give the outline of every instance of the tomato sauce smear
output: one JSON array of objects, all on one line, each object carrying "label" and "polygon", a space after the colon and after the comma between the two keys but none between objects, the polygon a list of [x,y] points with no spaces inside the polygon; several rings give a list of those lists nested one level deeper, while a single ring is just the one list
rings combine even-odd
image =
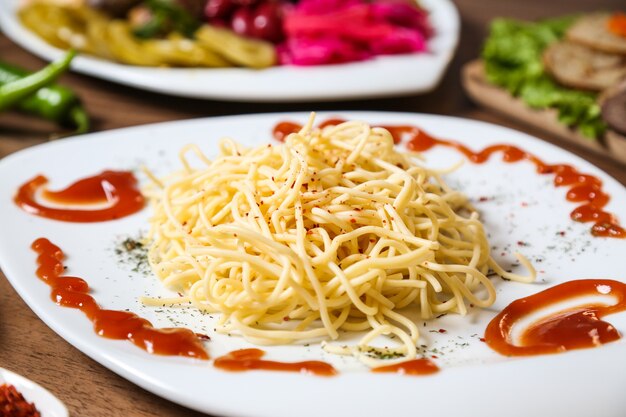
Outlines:
[{"label": "tomato sauce smear", "polygon": [[333,376],[338,373],[331,365],[321,361],[285,362],[270,361],[261,359],[266,353],[262,350],[254,348],[236,350],[215,359],[214,366],[225,371],[238,372],[256,370],[277,371],[307,373],[319,376]]},{"label": "tomato sauce smear", "polygon": [[[489,324],[485,333],[485,341],[494,351],[507,356],[523,356],[558,353],[574,349],[593,348],[620,339],[621,335],[615,327],[602,319],[608,315],[626,310],[626,283],[605,279],[583,279],[565,282],[530,296],[514,301],[499,313]],[[594,302],[583,303],[579,306],[558,311],[543,317],[523,329],[516,344],[512,339],[512,331],[515,324],[525,317],[557,303],[585,296],[610,296],[615,300],[609,304]]]},{"label": "tomato sauce smear", "polygon": [[82,278],[63,275],[65,268],[63,263],[64,253],[60,248],[43,237],[33,241],[32,248],[38,255],[37,262],[39,266],[36,273],[39,278],[51,287],[51,298],[58,305],[81,310],[93,324],[94,330],[99,336],[119,340],[127,340],[149,353],[162,355],[179,356],[209,360],[209,356],[203,346],[200,337],[191,330],[183,328],[156,328],[147,320],[131,312],[102,309],[89,293],[89,284]]},{"label": "tomato sauce smear", "polygon": [[[45,176],[39,175],[20,186],[14,198],[14,202],[25,211],[38,216],[60,221],[86,223],[108,221],[118,219],[136,213],[144,207],[146,201],[137,186],[137,180],[131,172],[107,170],[97,175],[80,179],[63,190],[51,191],[44,187],[49,182]],[[42,203],[46,201],[63,205],[79,206],[81,208],[73,208],[53,207]],[[97,204],[104,204],[105,208],[92,208]]]}]

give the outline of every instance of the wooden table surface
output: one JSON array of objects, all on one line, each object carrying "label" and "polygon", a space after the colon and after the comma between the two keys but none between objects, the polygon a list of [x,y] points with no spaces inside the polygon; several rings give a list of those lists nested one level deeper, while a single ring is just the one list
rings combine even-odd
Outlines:
[{"label": "wooden table surface", "polygon": [[[384,99],[306,104],[269,104],[231,103],[170,97],[138,90],[81,75],[71,74],[64,76],[61,81],[75,89],[83,99],[94,120],[94,130],[99,131],[163,121],[233,114],[301,110],[377,110],[432,113],[457,116],[486,121],[524,131],[576,153],[615,177],[621,184],[626,184],[626,169],[618,164],[568,145],[539,131],[513,122],[478,108],[469,101],[462,91],[460,80],[460,67],[477,56],[489,22],[493,18],[499,16],[533,19],[595,9],[617,9],[623,5],[622,0],[521,0],[517,1],[485,0],[455,0],[462,18],[462,31],[458,51],[441,84],[436,90],[426,95]],[[45,386],[67,404],[72,416],[100,417],[129,416],[137,417],[150,416],[198,416],[203,415],[155,396],[116,375],[84,355],[47,328],[21,300],[0,271],[0,366],[9,368]],[[55,128],[50,124],[12,113],[0,114],[0,158],[24,148],[44,142]],[[8,61],[34,70],[45,64],[0,34],[0,60]]]}]

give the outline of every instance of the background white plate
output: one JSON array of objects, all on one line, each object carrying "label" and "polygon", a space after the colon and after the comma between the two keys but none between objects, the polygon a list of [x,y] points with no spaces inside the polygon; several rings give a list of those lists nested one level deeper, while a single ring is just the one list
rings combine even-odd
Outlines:
[{"label": "background white plate", "polygon": [[[589,233],[590,225],[571,222],[568,214],[575,206],[564,199],[565,189],[554,189],[551,176],[537,176],[531,163],[504,164],[497,158],[483,165],[466,164],[445,179],[471,197],[482,214],[496,259],[507,268],[514,262],[513,253],[519,250],[532,260],[540,273],[536,284],[507,282],[494,278],[499,297],[491,310],[473,309],[467,317],[448,315],[423,326],[422,341],[443,371],[429,378],[371,374],[353,359],[324,354],[317,344],[266,348],[270,359],[290,361],[317,358],[331,363],[342,372],[334,379],[274,372],[223,373],[204,361],[149,355],[129,343],[99,338],[81,312],[56,306],[49,298],[49,288],[35,276],[35,254],[28,248],[36,237],[48,237],[67,253],[68,274],[86,278],[95,297],[105,308],[131,309],[160,326],[182,325],[213,337],[206,346],[213,357],[250,344],[237,337],[213,335],[211,318],[190,310],[145,308],[137,300],[138,295],[169,295],[152,276],[132,271],[134,265],[119,261],[114,252],[117,243],[146,229],[148,210],[114,222],[90,224],[71,224],[30,216],[15,206],[11,200],[17,186],[41,172],[51,179],[51,188],[61,188],[76,179],[108,169],[136,169],[143,163],[161,175],[178,167],[177,152],[185,143],[197,143],[210,155],[215,154],[217,139],[227,135],[249,145],[268,143],[272,126],[284,118],[304,122],[308,115],[300,113],[224,117],[144,126],[87,135],[41,145],[6,157],[0,164],[0,265],[18,293],[43,321],[72,345],[113,371],[156,394],[198,410],[228,416],[280,417],[332,415],[357,415],[365,417],[427,415],[501,417],[525,416],[624,417],[626,409],[626,360],[626,343],[623,339],[600,348],[539,357],[508,359],[495,353],[479,340],[489,320],[509,302],[566,280],[586,278],[610,278],[625,281],[623,262],[626,240],[592,238]],[[566,162],[601,178],[612,199],[607,209],[626,222],[626,189],[602,171],[566,151],[515,131],[479,122],[440,116],[393,113],[344,112],[319,116],[320,121],[332,115],[365,120],[373,124],[417,124],[435,135],[457,139],[476,149],[497,142],[512,142],[542,157],[547,162]],[[461,156],[448,149],[435,149],[425,154],[428,165],[442,167],[455,163]],[[626,328],[626,313],[607,319],[623,332]],[[447,334],[436,332],[445,327]]]},{"label": "background white plate", "polygon": [[[452,57],[458,41],[460,24],[457,10],[450,0],[422,0],[424,7],[431,11],[430,19],[437,34],[429,42],[429,52],[397,56],[382,57],[368,61],[348,64],[310,67],[299,67],[287,66],[258,70],[232,68],[228,69],[206,69],[156,68],[129,66],[87,56],[80,56],[73,61],[72,68],[79,72],[138,88],[179,96],[228,100],[277,102],[275,101],[289,101],[336,100],[399,95],[428,92],[436,87]],[[22,25],[16,15],[16,9],[21,0],[1,0],[0,5],[0,26],[5,34],[27,50],[47,60],[52,60],[61,56],[62,51],[49,45]]]},{"label": "background white plate", "polygon": [[3,368],[0,368],[0,385],[5,384],[13,385],[24,397],[29,403],[33,403],[40,413],[42,417],[68,417],[68,412],[63,403],[47,390],[34,382],[22,376]]}]

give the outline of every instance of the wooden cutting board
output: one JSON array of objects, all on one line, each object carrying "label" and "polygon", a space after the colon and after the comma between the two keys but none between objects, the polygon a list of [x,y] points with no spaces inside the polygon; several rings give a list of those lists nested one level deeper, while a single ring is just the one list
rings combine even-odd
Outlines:
[{"label": "wooden cutting board", "polygon": [[537,127],[566,141],[617,161],[626,165],[626,138],[614,132],[610,131],[597,142],[583,136],[574,129],[568,127],[558,122],[556,110],[536,110],[529,107],[520,100],[514,97],[505,90],[490,83],[486,79],[483,62],[479,59],[464,65],[462,72],[462,82],[467,93],[475,102],[485,107],[522,122]]}]

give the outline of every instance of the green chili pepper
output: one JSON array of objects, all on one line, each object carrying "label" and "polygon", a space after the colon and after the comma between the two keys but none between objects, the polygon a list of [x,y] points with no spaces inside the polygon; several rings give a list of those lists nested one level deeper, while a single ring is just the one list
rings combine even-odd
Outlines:
[{"label": "green chili pepper", "polygon": [[[83,133],[89,130],[89,118],[79,99],[73,91],[66,87],[49,83],[56,77],[52,76],[47,85],[37,89],[29,85],[29,89],[34,88],[27,95],[22,89],[19,95],[26,94],[19,100],[16,93],[12,96],[13,104],[5,103],[5,96],[0,95],[0,107],[7,108],[12,106],[17,110],[53,121],[63,126],[75,128],[77,133]],[[0,62],[0,92],[6,86],[29,77],[29,73],[22,69]],[[54,68],[58,68],[59,63],[64,63],[74,55],[72,53],[65,56],[63,60],[56,62],[50,65],[58,64]],[[51,66],[42,69],[43,72]],[[56,70],[51,72],[56,73]]]},{"label": "green chili pepper", "polygon": [[202,23],[187,10],[176,2],[171,0],[146,0],[145,5],[151,12],[151,19],[143,25],[134,29],[134,35],[139,38],[146,39],[152,38],[166,34],[172,30],[182,34],[187,37],[191,38]]},{"label": "green chili pepper", "polygon": [[26,97],[34,93],[41,88],[49,84],[66,71],[75,55],[75,51],[70,51],[61,59],[52,63],[40,70],[24,77],[0,86],[0,111],[8,109]]}]

